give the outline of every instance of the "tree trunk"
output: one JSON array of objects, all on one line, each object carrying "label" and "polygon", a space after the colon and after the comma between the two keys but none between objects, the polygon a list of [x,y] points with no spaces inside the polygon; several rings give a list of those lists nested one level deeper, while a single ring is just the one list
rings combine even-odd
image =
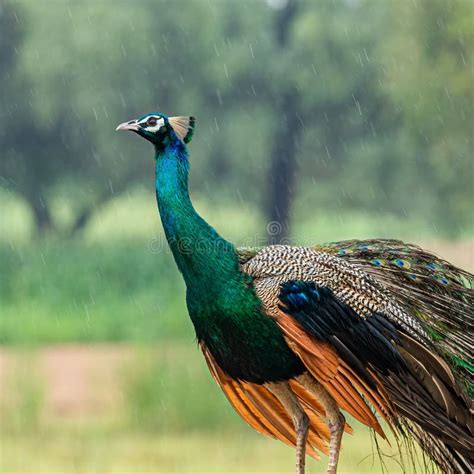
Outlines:
[{"label": "tree trunk", "polygon": [[46,202],[41,198],[36,197],[30,199],[30,203],[34,218],[36,229],[39,235],[44,235],[48,231],[52,229],[53,225],[50,212]]},{"label": "tree trunk", "polygon": [[80,211],[76,217],[69,230],[69,237],[73,237],[82,231],[88,224],[95,213],[110,201],[118,197],[126,190],[129,183],[135,180],[134,169],[129,169],[121,178],[113,183],[113,192],[107,187],[103,187],[101,192],[91,204]]},{"label": "tree trunk", "polygon": [[[291,204],[294,190],[296,166],[295,154],[301,127],[297,119],[297,93],[291,85],[287,90],[282,92],[280,99],[276,105],[275,117],[282,119],[274,133],[272,152],[268,174],[268,199],[266,207],[267,225],[267,240],[268,244],[284,243],[288,241],[290,220]],[[283,50],[287,47],[289,30],[297,9],[297,4],[295,0],[289,0],[285,7],[277,13],[275,24],[275,39],[279,49]]]},{"label": "tree trunk", "polygon": [[270,166],[268,172],[268,194],[267,217],[268,221],[267,228],[267,240],[269,244],[284,243],[288,241],[290,222],[291,203],[294,193],[296,166],[295,156],[300,130],[299,124],[296,119],[296,114],[294,110],[295,100],[292,93],[286,92],[282,98],[280,115],[282,123],[278,128],[274,136]]},{"label": "tree trunk", "polygon": [[69,231],[69,236],[71,237],[77,234],[85,228],[97,207],[95,206],[91,206],[81,211],[74,221]]}]

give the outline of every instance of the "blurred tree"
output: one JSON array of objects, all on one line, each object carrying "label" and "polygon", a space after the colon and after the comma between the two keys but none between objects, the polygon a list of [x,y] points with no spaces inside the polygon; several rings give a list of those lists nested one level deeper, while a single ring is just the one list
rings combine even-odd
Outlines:
[{"label": "blurred tree", "polygon": [[[269,187],[267,194],[266,213],[267,219],[270,223],[267,227],[268,243],[273,244],[283,242],[288,239],[290,219],[290,208],[295,185],[296,171],[296,160],[297,146],[302,128],[299,118],[299,101],[296,97],[300,94],[291,80],[286,84],[282,84],[279,93],[275,98],[274,107],[275,122],[277,126],[274,132],[272,150],[269,159],[268,179]],[[284,50],[290,47],[289,40],[291,29],[298,7],[296,0],[288,0],[284,6],[276,13],[274,23],[275,49],[275,57],[279,54],[284,54]],[[277,227],[272,223],[278,223]]]},{"label": "blurred tree", "polygon": [[[412,185],[422,189],[430,201],[427,210],[432,221],[452,235],[456,235],[463,223],[472,222],[472,200],[474,196],[472,181],[474,170],[472,157],[473,147],[474,113],[473,57],[474,35],[474,4],[467,0],[422,0],[414,4],[407,2],[391,2],[389,13],[397,21],[382,49],[385,57],[390,58],[385,64],[387,73],[386,90],[392,102],[400,107],[403,120],[403,137],[407,144],[408,158],[414,161]],[[410,199],[415,199],[412,193]]]},{"label": "blurred tree", "polygon": [[44,193],[49,177],[49,168],[54,167],[54,157],[43,163],[41,153],[50,143],[51,139],[41,126],[36,125],[28,108],[28,101],[31,91],[28,85],[28,80],[19,78],[15,73],[18,54],[24,34],[24,29],[20,23],[16,9],[10,3],[0,3],[0,31],[2,32],[0,50],[0,79],[2,86],[2,94],[0,98],[0,108],[2,112],[0,119],[0,142],[2,150],[2,158],[0,162],[0,173],[9,178],[2,178],[5,185],[21,189],[21,193],[31,206],[37,226],[40,231],[46,230],[51,224],[51,217]]},{"label": "blurred tree", "polygon": [[469,20],[473,4],[468,1],[373,2],[366,0],[315,3],[310,1],[224,2],[189,1],[185,3],[169,1],[107,4],[88,1],[46,7],[40,2],[20,1],[0,3],[0,79],[2,83],[0,134],[2,182],[30,202],[39,231],[54,225],[54,201],[61,198],[71,208],[70,233],[82,229],[99,207],[134,184],[152,180],[152,163],[137,156],[150,154],[146,144],[115,137],[115,124],[154,108],[172,114],[197,114],[198,132],[192,144],[192,191],[206,191],[206,198],[217,203],[227,200],[258,204],[267,221],[279,221],[281,230],[272,236],[276,242],[287,237],[290,216],[296,212],[309,219],[307,208],[329,212],[362,208],[376,213],[387,212],[427,219],[451,233],[470,221],[473,101],[472,72],[473,24]]}]

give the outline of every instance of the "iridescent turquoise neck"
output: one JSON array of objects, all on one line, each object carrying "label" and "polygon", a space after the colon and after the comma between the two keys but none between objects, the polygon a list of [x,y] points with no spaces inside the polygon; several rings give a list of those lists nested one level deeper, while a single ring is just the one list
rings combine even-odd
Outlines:
[{"label": "iridescent turquoise neck", "polygon": [[188,191],[188,156],[186,146],[178,139],[161,148],[156,150],[156,194],[160,213],[166,237],[178,266],[184,278],[189,289],[199,281],[201,285],[222,280],[222,284],[229,276],[229,272],[238,272],[237,257],[233,245],[218,235],[216,231],[199,216],[192,205]]}]

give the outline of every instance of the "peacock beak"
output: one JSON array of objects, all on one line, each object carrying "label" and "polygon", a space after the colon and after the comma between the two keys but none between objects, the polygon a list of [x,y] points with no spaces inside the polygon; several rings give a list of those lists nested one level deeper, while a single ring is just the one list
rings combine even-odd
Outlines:
[{"label": "peacock beak", "polygon": [[138,122],[135,120],[131,120],[133,121],[125,122],[117,126],[116,131],[122,130],[137,131],[140,129]]}]

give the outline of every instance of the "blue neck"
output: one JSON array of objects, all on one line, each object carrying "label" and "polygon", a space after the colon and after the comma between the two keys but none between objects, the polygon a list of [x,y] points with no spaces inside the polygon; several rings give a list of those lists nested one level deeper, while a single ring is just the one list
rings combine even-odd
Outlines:
[{"label": "blue neck", "polygon": [[156,149],[156,193],[158,205],[166,237],[178,266],[186,282],[188,290],[197,279],[202,283],[208,280],[214,282],[216,270],[225,273],[237,270],[237,259],[233,245],[228,242],[218,235],[216,231],[199,216],[192,205],[188,191],[188,156],[186,146],[177,138],[162,149]]}]

